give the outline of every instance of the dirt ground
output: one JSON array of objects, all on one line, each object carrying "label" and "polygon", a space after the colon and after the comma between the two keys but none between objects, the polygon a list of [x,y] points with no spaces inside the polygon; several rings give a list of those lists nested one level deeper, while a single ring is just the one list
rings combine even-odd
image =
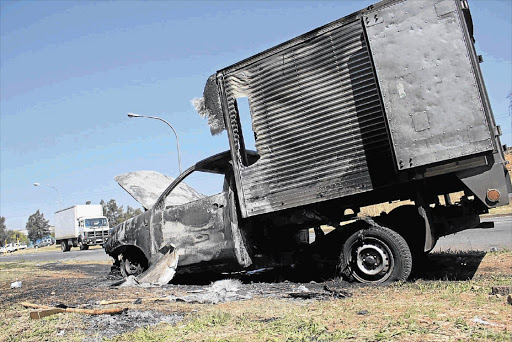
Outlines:
[{"label": "dirt ground", "polygon": [[[8,336],[0,334],[0,340],[59,340],[60,337],[73,340],[72,336],[80,336],[79,341],[93,341],[121,337],[140,328],[167,325],[176,327],[205,310],[229,310],[239,303],[256,306],[266,302],[279,307],[291,306],[301,310],[303,303],[336,302],[350,299],[357,308],[359,300],[368,296],[377,298],[376,302],[387,299],[379,297],[385,292],[389,296],[397,295],[401,286],[380,287],[362,286],[331,279],[324,280],[299,274],[292,269],[280,270],[269,270],[254,274],[204,275],[195,276],[185,275],[175,278],[174,283],[160,287],[116,287],[111,285],[121,280],[120,275],[111,272],[110,264],[76,263],[42,263],[12,262],[0,264],[0,326],[0,330],[9,325]],[[493,285],[512,284],[512,253],[488,254],[481,252],[466,253],[443,253],[431,255],[427,261],[415,269],[412,280],[405,285],[404,293],[415,293],[419,287],[431,290],[441,282],[447,297],[451,291],[448,284],[463,286],[463,298],[467,292],[471,295],[471,287],[484,288],[488,292],[488,287]],[[122,313],[115,315],[100,315],[60,314],[39,320],[46,322],[57,316],[68,315],[66,319],[59,318],[52,327],[52,331],[26,335],[26,329],[37,329],[39,323],[28,319],[29,312],[35,310],[21,307],[21,301],[50,306],[62,305],[86,309],[121,308],[127,309]],[[500,336],[512,337],[512,306],[506,304],[506,298],[493,298],[492,307],[503,304],[497,312],[509,314],[497,320],[496,326],[485,326],[491,331],[498,328]],[[225,278],[232,279],[231,288],[222,288],[211,296],[215,281]],[[269,324],[275,320],[275,313],[261,312],[259,324]],[[128,299],[125,303],[100,305],[100,300],[115,300]],[[469,315],[478,318],[486,313],[478,313],[479,302]],[[326,326],[326,331],[340,329],[338,321]],[[22,282],[22,288],[10,288],[11,283],[18,280]],[[357,311],[357,317],[366,315],[367,309]],[[200,335],[190,339],[210,339]],[[159,302],[148,298],[161,298]],[[14,336],[24,336],[19,339]]]}]

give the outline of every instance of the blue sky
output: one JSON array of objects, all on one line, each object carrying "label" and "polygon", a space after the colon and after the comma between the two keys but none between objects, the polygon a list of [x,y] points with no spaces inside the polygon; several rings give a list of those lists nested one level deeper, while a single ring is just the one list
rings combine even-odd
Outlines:
[{"label": "blue sky", "polygon": [[[8,229],[24,229],[28,216],[39,209],[52,224],[54,212],[59,209],[57,193],[48,186],[33,187],[34,182],[56,187],[61,194],[64,207],[114,198],[122,206],[141,207],[113,181],[115,175],[136,170],[155,170],[174,177],[178,174],[176,142],[169,128],[159,121],[147,119],[128,119],[127,112],[158,116],[168,120],[176,129],[180,138],[183,169],[206,156],[228,149],[227,135],[211,136],[205,120],[199,117],[190,104],[191,99],[201,95],[207,77],[219,69],[317,27],[366,7],[377,1],[247,1],[208,2],[192,1],[14,1],[0,0],[0,216],[5,216]],[[504,132],[503,142],[512,145],[511,130],[507,96],[512,89],[512,1],[469,0],[474,22],[477,51],[486,60],[481,66],[495,115]],[[198,177],[189,183],[205,193],[214,193],[217,188],[208,177]]]}]

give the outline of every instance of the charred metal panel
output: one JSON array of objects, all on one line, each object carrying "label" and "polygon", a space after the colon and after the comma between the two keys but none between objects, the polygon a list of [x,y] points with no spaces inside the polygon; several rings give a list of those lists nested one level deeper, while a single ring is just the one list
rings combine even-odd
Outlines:
[{"label": "charred metal panel", "polygon": [[393,144],[397,168],[407,169],[483,152],[493,150],[493,136],[489,128],[489,107],[485,104],[486,98],[481,81],[478,77],[478,64],[473,61],[474,48],[468,34],[465,21],[457,0],[416,0],[396,2],[376,9],[364,15],[364,21],[382,95]]},{"label": "charred metal panel", "polygon": [[[170,243],[175,246],[179,257],[178,266],[182,266],[202,263],[236,262],[233,240],[231,234],[232,230],[229,216],[228,199],[228,193],[223,193],[178,206],[173,206],[163,211],[155,211],[152,228],[155,252],[164,246]],[[161,238],[155,237],[161,234]]]},{"label": "charred metal panel", "polygon": [[[219,72],[218,78],[222,85],[226,122],[231,145],[242,215],[246,217],[322,201],[372,190],[375,185],[369,160],[384,160],[379,168],[389,170],[385,163],[392,160],[388,134],[381,103],[361,21],[354,15],[333,23]],[[253,132],[242,132],[236,98],[248,97],[250,106]],[[243,137],[254,133],[256,146],[260,159],[252,164],[247,159]]]},{"label": "charred metal panel", "polygon": [[146,211],[144,213],[125,221],[117,226],[111,233],[110,237],[104,245],[105,252],[112,256],[117,257],[115,251],[125,246],[135,246],[141,250],[148,260],[150,260],[151,256],[150,248],[149,247],[151,239],[150,235],[149,224],[151,216],[151,211]]}]

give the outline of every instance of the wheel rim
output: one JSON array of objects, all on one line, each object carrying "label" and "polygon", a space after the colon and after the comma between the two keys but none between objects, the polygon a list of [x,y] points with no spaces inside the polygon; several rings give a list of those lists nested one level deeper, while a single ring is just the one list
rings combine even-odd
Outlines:
[{"label": "wheel rim", "polygon": [[126,276],[133,275],[137,276],[137,275],[141,274],[144,270],[141,264],[136,262],[132,262],[128,259],[124,259],[124,261],[122,267]]},{"label": "wheel rim", "polygon": [[66,250],[66,246],[65,242],[61,242],[61,250],[64,251]]},{"label": "wheel rim", "polygon": [[395,262],[394,257],[390,249],[384,241],[374,237],[365,237],[365,238],[355,242],[350,249],[350,262],[353,272],[353,276],[359,281],[365,283],[378,283],[385,282],[391,275],[393,271]]}]

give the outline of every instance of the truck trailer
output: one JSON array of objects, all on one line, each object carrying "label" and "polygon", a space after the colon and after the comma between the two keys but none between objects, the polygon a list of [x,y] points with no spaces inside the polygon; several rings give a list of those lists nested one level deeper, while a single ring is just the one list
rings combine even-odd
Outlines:
[{"label": "truck trailer", "polygon": [[[207,117],[212,134],[227,130],[229,150],[196,163],[169,185],[146,212],[117,226],[105,247],[125,275],[135,275],[142,281],[165,283],[171,280],[175,272],[195,272],[210,269],[233,271],[287,265],[313,268],[332,264],[333,275],[365,283],[385,283],[409,278],[413,264],[434,248],[439,237],[479,226],[479,216],[490,209],[508,204],[512,188],[500,139],[501,130],[495,122],[479,65],[482,60],[475,50],[471,14],[466,0],[385,0],[330,23],[218,71],[207,80],[202,99],[196,103],[200,114]],[[175,188],[190,174],[197,171],[223,174],[225,178],[223,193],[179,205],[168,205]],[[359,215],[361,207],[395,201],[408,204],[374,217]],[[463,192],[461,198],[452,204],[450,194]],[[315,231],[315,241],[311,243],[305,231]],[[252,131],[244,129],[243,120],[249,120]],[[255,151],[246,147],[254,136]],[[128,191],[130,184],[120,184]],[[325,226],[333,227],[327,234]]]},{"label": "truck trailer", "polygon": [[56,243],[61,245],[61,249],[64,253],[68,251],[73,247],[78,247],[82,250],[87,250],[89,246],[98,245],[103,245],[109,236],[109,228],[108,219],[103,214],[103,210],[102,205],[91,205],[77,205],[55,212],[55,237]]}]

